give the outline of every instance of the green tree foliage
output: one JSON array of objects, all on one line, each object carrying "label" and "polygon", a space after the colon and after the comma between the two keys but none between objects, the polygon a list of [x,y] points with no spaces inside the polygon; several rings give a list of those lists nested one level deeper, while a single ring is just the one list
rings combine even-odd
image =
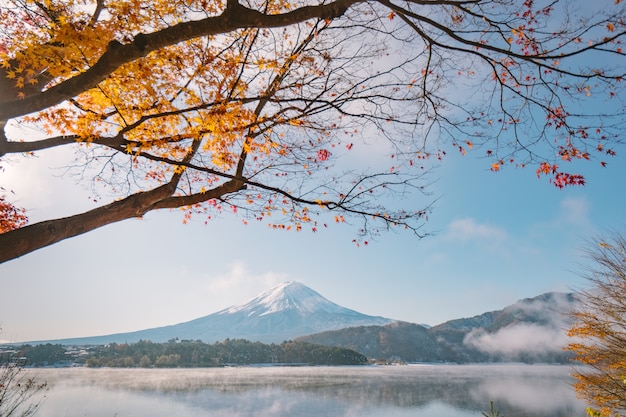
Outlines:
[{"label": "green tree foliage", "polygon": [[25,345],[21,346],[19,355],[27,359],[25,365],[40,366],[51,366],[57,364],[62,364],[68,362],[69,358],[64,347],[55,343],[55,345],[48,343],[49,344],[35,345]]},{"label": "green tree foliage", "polygon": [[227,339],[222,342],[207,344],[200,341],[183,341],[179,343],[153,343],[149,341],[143,341],[133,344],[113,344],[92,348],[86,362],[89,367],[205,367],[231,365],[266,364],[298,364],[321,365],[361,365],[367,363],[366,357],[350,349],[324,346],[307,343],[288,341],[279,345],[248,341],[243,339]]}]

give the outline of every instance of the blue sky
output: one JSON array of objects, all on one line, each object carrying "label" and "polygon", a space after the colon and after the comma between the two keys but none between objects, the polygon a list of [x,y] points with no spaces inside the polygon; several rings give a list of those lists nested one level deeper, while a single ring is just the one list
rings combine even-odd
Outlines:
[{"label": "blue sky", "polygon": [[[498,173],[489,172],[489,162],[470,152],[465,156],[450,154],[433,173],[432,196],[413,195],[402,203],[419,207],[436,198],[434,209],[424,229],[434,234],[421,240],[405,232],[387,232],[367,246],[356,247],[351,242],[356,230],[348,225],[336,225],[317,233],[272,231],[262,224],[242,225],[238,217],[224,216],[205,224],[202,218],[183,226],[180,212],[156,212],[139,219],[111,225],[0,265],[0,321],[3,332],[0,339],[15,341],[50,339],[123,332],[184,322],[243,302],[274,285],[287,280],[301,281],[332,301],[367,314],[432,325],[505,307],[521,298],[532,297],[548,291],[571,291],[584,283],[577,274],[582,260],[580,251],[595,234],[626,226],[626,152],[623,148],[605,169],[592,161],[575,166],[586,175],[589,185],[558,190],[545,180],[538,180],[532,168],[520,169],[509,167]],[[91,207],[85,189],[47,167],[58,164],[58,151],[51,151],[36,158],[9,165],[0,179],[4,185],[20,190],[18,203],[29,208],[31,220],[60,215]]]}]

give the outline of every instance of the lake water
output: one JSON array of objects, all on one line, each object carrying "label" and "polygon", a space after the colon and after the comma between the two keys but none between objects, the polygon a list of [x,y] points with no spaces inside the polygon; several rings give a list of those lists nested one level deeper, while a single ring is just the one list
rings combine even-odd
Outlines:
[{"label": "lake water", "polygon": [[585,416],[585,404],[576,399],[571,384],[571,368],[566,366],[523,365],[407,365],[401,366],[327,367],[260,367],[181,369],[101,369],[79,368],[28,370],[49,383],[49,389],[37,417],[195,417],[210,416],[247,417],[252,416],[275,417],[327,417],[334,416],[357,417],[470,417],[481,417],[489,408],[489,402],[494,401],[495,407],[506,417],[562,417]]}]

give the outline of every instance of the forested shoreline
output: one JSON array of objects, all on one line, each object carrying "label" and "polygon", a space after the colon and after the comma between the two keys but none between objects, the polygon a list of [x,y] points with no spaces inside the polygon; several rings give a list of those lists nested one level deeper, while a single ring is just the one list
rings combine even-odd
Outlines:
[{"label": "forested shoreline", "polygon": [[330,347],[302,342],[286,341],[280,344],[266,344],[240,339],[228,339],[210,345],[201,341],[172,340],[167,343],[154,343],[150,341],[141,341],[131,344],[119,344],[115,343],[99,346],[69,347],[51,344],[14,346],[3,351],[4,360],[18,361],[21,365],[34,367],[51,366],[123,367],[131,368],[136,367],[216,367],[238,365],[265,364],[340,365],[362,365],[368,362],[367,357],[353,350],[336,347]]}]

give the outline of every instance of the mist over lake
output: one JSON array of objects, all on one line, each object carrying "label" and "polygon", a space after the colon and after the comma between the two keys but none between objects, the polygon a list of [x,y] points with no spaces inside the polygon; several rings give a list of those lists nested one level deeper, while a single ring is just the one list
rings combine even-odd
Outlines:
[{"label": "mist over lake", "polygon": [[32,369],[28,371],[49,382],[49,390],[37,416],[42,417],[122,417],[149,416],[154,417],[229,416],[233,417],[264,416],[272,417],[323,416],[414,416],[453,417],[480,416],[489,409],[489,402],[494,401],[496,407],[505,417],[560,417],[585,416],[585,404],[577,399],[571,386],[571,367],[550,365],[407,365],[397,366],[322,367],[258,367],[171,369],[100,369],[82,368]]}]

